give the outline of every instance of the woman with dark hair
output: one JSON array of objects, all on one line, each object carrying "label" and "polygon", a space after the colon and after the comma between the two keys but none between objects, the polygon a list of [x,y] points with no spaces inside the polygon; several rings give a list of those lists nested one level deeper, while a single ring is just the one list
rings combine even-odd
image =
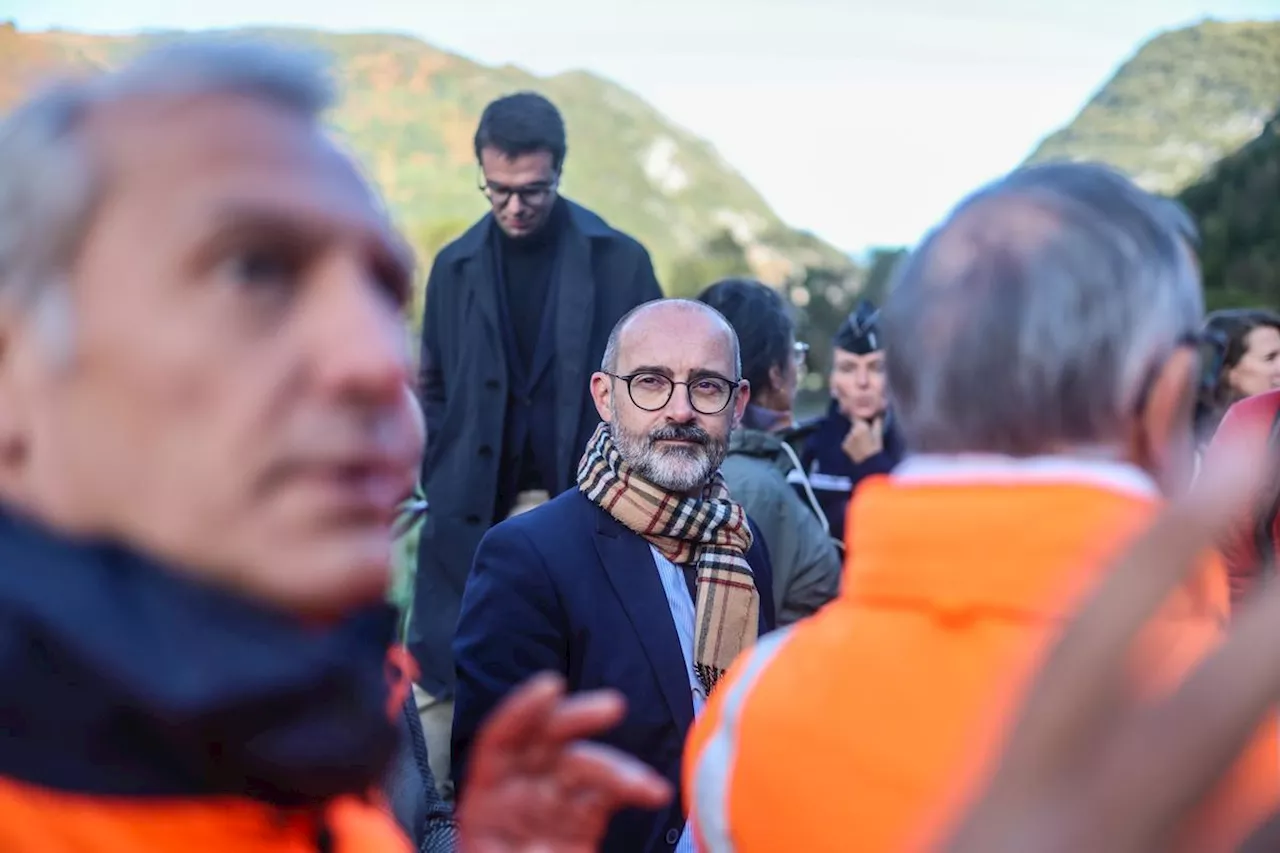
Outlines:
[{"label": "woman with dark hair", "polygon": [[807,485],[797,454],[778,434],[791,426],[800,363],[806,350],[795,341],[795,325],[788,305],[776,291],[756,281],[730,278],[708,287],[697,299],[721,312],[733,328],[739,340],[743,376],[750,384],[750,399],[741,424],[731,435],[728,455],[721,468],[730,492],[762,530],[774,570],[774,598],[778,626],[789,624],[814,612],[837,594],[841,567],[839,554],[811,489],[805,489],[813,506],[806,506],[787,480],[798,476]]},{"label": "woman with dark hair", "polygon": [[1217,345],[1216,358],[1208,359],[1197,412],[1197,436],[1202,444],[1209,441],[1229,406],[1243,399],[1280,388],[1280,314],[1260,309],[1233,309],[1211,313],[1205,323],[1206,336]]},{"label": "woman with dark hair", "polygon": [[[1231,453],[1231,448],[1264,442],[1273,447],[1280,441],[1280,345],[1280,315],[1261,309],[1241,309],[1211,313],[1204,326],[1208,337],[1216,338],[1217,350],[1207,367],[1197,408],[1197,437],[1201,444],[1196,459],[1210,469],[1219,463],[1219,456]],[[1280,485],[1273,484],[1251,513],[1241,516],[1218,546],[1227,570],[1234,605],[1246,599],[1262,579],[1271,576],[1280,560]]]}]

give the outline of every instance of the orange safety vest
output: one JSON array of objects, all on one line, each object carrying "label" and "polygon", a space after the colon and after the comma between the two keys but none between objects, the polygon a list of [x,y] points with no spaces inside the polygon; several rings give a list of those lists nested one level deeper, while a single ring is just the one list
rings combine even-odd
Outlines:
[{"label": "orange safety vest", "polygon": [[[874,853],[929,849],[952,824],[987,773],[1039,661],[1114,552],[1150,519],[1158,504],[1153,493],[1093,476],[1083,464],[1079,476],[1019,478],[1016,462],[1009,477],[879,479],[864,483],[851,506],[845,585],[839,598],[810,619],[765,637],[732,668],[692,730],[685,757],[683,788],[702,850],[756,853],[790,850]],[[1149,694],[1172,687],[1221,639],[1229,609],[1225,572],[1216,559],[1175,592],[1132,650],[1134,687]],[[1280,740],[1268,725],[1179,837],[1189,851],[1231,850],[1274,809],[1280,796]]]},{"label": "orange safety vest", "polygon": [[[98,796],[60,791],[0,777],[0,851],[42,853],[237,853],[411,853],[411,846],[381,795],[339,797],[317,810],[288,810],[243,797],[157,797]],[[388,652],[388,673],[392,680],[388,712],[397,713],[417,669],[402,647],[396,646]]]},{"label": "orange safety vest", "polygon": [[331,803],[321,812],[286,812],[249,799],[228,797],[189,799],[102,797],[64,793],[0,778],[0,850],[39,853],[411,853],[411,846],[387,809],[378,803],[347,796]]}]

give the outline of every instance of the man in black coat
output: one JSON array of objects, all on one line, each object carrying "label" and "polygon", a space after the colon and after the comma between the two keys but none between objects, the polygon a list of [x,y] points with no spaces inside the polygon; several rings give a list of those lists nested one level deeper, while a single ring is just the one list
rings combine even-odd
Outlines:
[{"label": "man in black coat", "polygon": [[450,647],[468,571],[480,539],[492,524],[556,495],[573,484],[576,464],[599,419],[588,400],[588,384],[613,326],[628,310],[662,295],[647,252],[636,240],[614,229],[595,214],[557,194],[566,150],[564,123],[555,106],[538,94],[520,93],[494,101],[484,111],[474,139],[483,190],[493,210],[436,256],[427,286],[421,356],[421,386],[428,431],[422,478],[430,509],[421,533],[409,644],[420,669],[418,701],[436,775],[447,795],[454,672]]}]

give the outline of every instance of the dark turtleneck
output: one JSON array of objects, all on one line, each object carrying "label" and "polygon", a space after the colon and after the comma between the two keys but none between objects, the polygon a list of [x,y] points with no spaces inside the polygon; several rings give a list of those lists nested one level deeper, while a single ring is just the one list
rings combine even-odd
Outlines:
[{"label": "dark turtleneck", "polygon": [[557,198],[544,226],[532,234],[524,237],[511,238],[495,225],[501,259],[505,297],[521,362],[527,366],[532,362],[541,329],[544,310],[550,301],[551,283],[561,236],[568,218],[568,208],[563,199]]}]

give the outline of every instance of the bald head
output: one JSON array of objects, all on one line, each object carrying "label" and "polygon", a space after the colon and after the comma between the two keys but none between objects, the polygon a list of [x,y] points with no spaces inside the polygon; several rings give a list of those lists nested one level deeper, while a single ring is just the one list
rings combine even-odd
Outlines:
[{"label": "bald head", "polygon": [[702,302],[666,299],[649,302],[632,310],[617,323],[609,338],[600,371],[591,378],[591,393],[599,416],[608,424],[617,449],[636,475],[666,490],[682,493],[697,493],[712,479],[727,453],[729,435],[742,416],[750,394],[741,379],[739,345],[733,328],[719,312]]},{"label": "bald head", "polygon": [[[620,319],[609,336],[600,369],[606,373],[619,373],[620,355],[624,350],[635,348],[631,344],[657,343],[677,347],[690,340],[703,339],[720,342],[725,349],[732,374],[729,378],[737,379],[741,373],[739,342],[732,327],[723,315],[708,305],[699,301],[682,299],[660,299],[645,303],[631,310]],[[633,367],[622,367],[629,372]]]},{"label": "bald head", "polygon": [[887,365],[890,393],[909,446],[921,453],[989,452],[1023,456],[1071,448],[1115,445],[1131,430],[1140,386],[1185,334],[1197,328],[1204,306],[1188,238],[1195,231],[1176,205],[1144,192],[1112,169],[1092,164],[1058,164],[1019,171],[966,199],[899,268],[881,319],[889,346]]}]

